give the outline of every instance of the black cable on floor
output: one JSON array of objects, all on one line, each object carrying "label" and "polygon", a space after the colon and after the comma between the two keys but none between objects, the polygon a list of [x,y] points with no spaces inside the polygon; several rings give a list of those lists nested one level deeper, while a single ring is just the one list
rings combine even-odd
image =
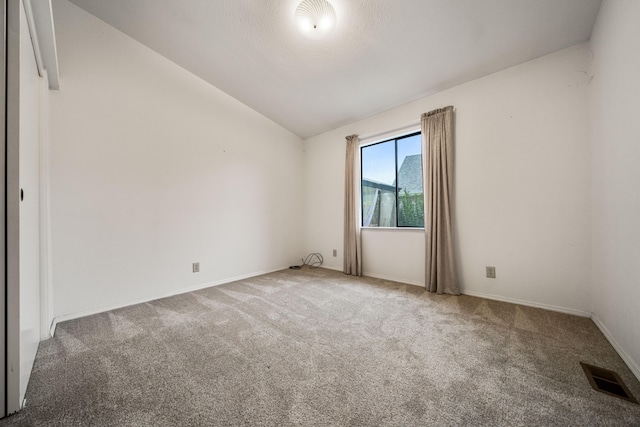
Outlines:
[{"label": "black cable on floor", "polygon": [[291,269],[299,269],[306,265],[307,265],[311,268],[316,268],[323,264],[323,256],[319,253],[311,253],[302,259],[302,264],[288,267]]}]

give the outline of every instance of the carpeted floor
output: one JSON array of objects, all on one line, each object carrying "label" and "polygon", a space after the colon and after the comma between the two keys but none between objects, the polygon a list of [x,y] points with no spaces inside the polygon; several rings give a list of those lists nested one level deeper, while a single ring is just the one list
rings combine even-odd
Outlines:
[{"label": "carpeted floor", "polygon": [[27,393],[27,408],[0,422],[0,426],[13,425],[45,426],[294,426],[420,426],[469,425],[475,426],[554,425],[640,425],[640,406],[592,390],[578,362],[582,361],[618,371],[636,397],[640,397],[640,385],[591,320],[538,309],[466,296],[454,297],[426,293],[422,288],[369,278],[354,278],[331,270],[305,268],[299,271],[287,270],[58,324],[55,337],[41,344]]}]

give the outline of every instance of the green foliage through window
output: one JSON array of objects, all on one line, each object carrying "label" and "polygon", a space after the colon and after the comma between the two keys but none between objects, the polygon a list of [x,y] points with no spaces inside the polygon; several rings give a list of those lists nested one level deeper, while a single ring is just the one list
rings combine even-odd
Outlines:
[{"label": "green foliage through window", "polygon": [[410,194],[404,189],[399,196],[398,206],[398,223],[403,226],[414,227],[424,227],[424,197],[423,193]]}]

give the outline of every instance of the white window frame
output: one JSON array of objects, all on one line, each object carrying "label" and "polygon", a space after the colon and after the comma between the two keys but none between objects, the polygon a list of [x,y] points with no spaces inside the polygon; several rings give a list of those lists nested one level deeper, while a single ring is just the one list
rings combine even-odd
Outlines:
[{"label": "white window frame", "polygon": [[417,230],[424,231],[424,227],[394,227],[371,227],[362,225],[362,165],[361,152],[362,148],[390,140],[394,139],[398,139],[417,132],[422,132],[420,121],[414,121],[390,130],[386,130],[372,134],[366,135],[359,138],[358,161],[358,180],[357,191],[359,203],[358,208],[359,225],[361,229],[370,230],[386,230],[413,231]]}]

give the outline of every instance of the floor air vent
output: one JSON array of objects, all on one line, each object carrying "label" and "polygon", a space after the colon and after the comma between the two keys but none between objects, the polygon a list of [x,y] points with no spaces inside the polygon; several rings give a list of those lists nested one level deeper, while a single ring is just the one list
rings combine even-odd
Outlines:
[{"label": "floor air vent", "polygon": [[593,389],[638,404],[638,402],[634,397],[616,372],[581,362],[580,363]]}]

